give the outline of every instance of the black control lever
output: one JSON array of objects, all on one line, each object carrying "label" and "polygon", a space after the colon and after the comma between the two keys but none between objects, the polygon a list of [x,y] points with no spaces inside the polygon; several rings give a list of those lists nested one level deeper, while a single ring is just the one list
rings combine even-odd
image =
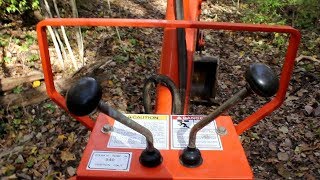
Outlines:
[{"label": "black control lever", "polygon": [[272,96],[277,92],[279,85],[279,80],[271,69],[271,68],[266,65],[259,63],[255,64],[252,64],[246,72],[245,76],[247,83],[246,87],[242,89],[232,97],[225,102],[220,106],[212,113],[205,117],[192,127],[189,136],[189,142],[188,146],[184,149],[182,154],[180,156],[180,161],[184,166],[189,167],[196,167],[202,164],[203,159],[202,159],[200,151],[196,146],[196,138],[197,132],[207,125],[211,122],[215,120],[219,115],[239,101],[250,95],[253,92],[263,97],[268,97]]},{"label": "black control lever", "polygon": [[85,77],[80,79],[77,83],[72,86],[67,93],[66,100],[66,104],[69,111],[73,114],[79,116],[83,116],[87,115],[91,113],[96,109],[97,109],[118,121],[123,124],[127,126],[146,137],[147,145],[146,149],[141,152],[140,158],[140,162],[143,166],[150,167],[154,167],[160,165],[162,161],[162,157],[159,150],[156,149],[153,144],[153,137],[152,133],[148,129],[127,117],[120,112],[112,108],[101,100],[102,96],[102,89],[98,82],[93,78],[89,77]]}]

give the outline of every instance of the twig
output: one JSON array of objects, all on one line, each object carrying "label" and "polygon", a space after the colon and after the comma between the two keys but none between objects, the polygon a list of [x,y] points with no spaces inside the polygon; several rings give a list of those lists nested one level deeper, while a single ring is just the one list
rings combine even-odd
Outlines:
[{"label": "twig", "polygon": [[53,42],[57,55],[59,61],[61,66],[62,66],[63,70],[64,68],[64,62],[60,48],[55,35],[51,26],[47,26],[48,30]]},{"label": "twig", "polygon": [[[64,68],[64,63],[62,55],[61,50],[63,51],[65,50],[60,49],[57,39],[58,38],[60,37],[56,37],[53,29],[51,26],[47,26],[48,30],[53,42],[57,55],[59,61],[61,66],[62,66],[63,70]],[[45,15],[48,17],[52,17],[52,15],[50,9],[50,8],[47,1],[45,0],[41,1],[40,2],[41,6],[44,11],[45,11]]]},{"label": "twig", "polygon": [[[71,60],[75,69],[77,70],[78,68],[77,63],[75,58],[71,47],[67,36],[66,35],[65,29],[64,26],[61,26],[61,30],[64,40],[65,43],[67,47]],[[54,6],[54,8],[56,12],[58,18],[60,18],[60,14],[57,6],[56,0],[53,0]]]},{"label": "twig", "polygon": [[[78,46],[79,56],[81,63],[82,61],[82,66],[84,66],[84,52],[83,39],[81,31],[81,29],[82,28],[78,27],[77,26],[78,30],[76,34],[76,37]],[[72,8],[72,13],[74,18],[78,18],[78,13],[76,5],[76,1],[74,0],[70,0],[70,4]]]},{"label": "twig", "polygon": [[[120,42],[122,41],[120,35],[118,28],[119,27],[115,27],[118,38]],[[112,10],[111,9],[110,0],[107,0],[109,12],[111,16]]]},{"label": "twig", "polygon": [[300,55],[300,56],[296,58],[297,63],[298,62],[304,59],[309,60],[320,63],[320,60],[317,59],[311,56]]},{"label": "twig", "polygon": [[[64,44],[63,43],[60,38],[59,31],[58,33],[57,29],[53,28],[53,31],[59,45],[61,49],[64,60],[67,60],[68,59],[67,54],[65,50]],[[64,67],[64,62],[63,65],[63,70],[65,66]]]}]

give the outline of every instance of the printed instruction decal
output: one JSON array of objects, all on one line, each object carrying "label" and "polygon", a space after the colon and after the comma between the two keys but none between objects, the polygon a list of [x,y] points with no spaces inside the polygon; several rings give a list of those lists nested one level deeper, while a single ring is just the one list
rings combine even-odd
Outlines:
[{"label": "printed instruction decal", "polygon": [[116,171],[129,171],[131,162],[132,154],[132,152],[121,152],[101,151],[93,151],[90,158],[87,166],[87,170],[97,170]]},{"label": "printed instruction decal", "polygon": [[[140,114],[127,114],[126,116],[134,120],[141,125],[145,127],[151,131],[153,135],[154,139],[154,146],[159,149],[169,149],[169,115],[162,115]],[[142,149],[146,148],[146,138],[142,135],[138,133],[130,128],[122,124],[115,120],[111,135],[107,145],[108,148],[125,148]]]},{"label": "printed instruction decal", "polygon": [[[205,116],[199,115],[172,115],[171,118],[171,148],[174,149],[182,149],[186,147],[187,147],[189,139],[189,134],[192,127],[204,117]],[[196,142],[196,143],[197,148],[204,150],[223,150],[222,144],[220,138],[220,137],[216,132],[216,128],[217,128],[215,120],[202,129],[197,133]]]}]

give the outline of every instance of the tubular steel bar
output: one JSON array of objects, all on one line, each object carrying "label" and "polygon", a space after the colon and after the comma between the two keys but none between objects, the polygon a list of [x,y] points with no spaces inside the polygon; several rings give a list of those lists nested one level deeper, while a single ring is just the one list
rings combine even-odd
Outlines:
[{"label": "tubular steel bar", "polygon": [[206,116],[197,123],[192,127],[190,132],[189,139],[188,147],[191,148],[196,148],[196,138],[197,132],[207,125],[211,122],[215,120],[220,114],[228,109],[240,100],[241,100],[248,96],[251,91],[251,90],[246,87],[242,89],[237,93],[225,102],[214,111],[207,116]]},{"label": "tubular steel bar", "polygon": [[[279,90],[274,98],[254,113],[245,119],[236,126],[237,133],[240,134],[255,124],[281,105],[284,100],[293,68],[295,59],[300,41],[301,36],[299,31],[289,26],[279,26],[255,24],[232,23],[218,22],[183,21],[167,20],[136,19],[109,19],[89,18],[91,19],[83,18],[56,18],[52,19],[46,19],[38,23],[37,28],[38,41],[44,74],[48,96],[61,107],[66,109],[64,97],[57,92],[54,86],[51,64],[49,54],[46,30],[46,26],[111,26],[126,27],[173,28],[190,28],[203,29],[224,30],[237,31],[260,32],[269,32],[286,33],[290,34],[289,46],[288,47],[281,73]],[[74,117],[90,129],[93,129],[94,122],[88,117]],[[161,96],[156,99],[160,102],[162,98],[167,99],[169,98]],[[157,103],[158,106],[162,106],[162,103]],[[188,99],[188,94],[185,98]],[[163,103],[167,104],[169,103],[165,102]]]}]

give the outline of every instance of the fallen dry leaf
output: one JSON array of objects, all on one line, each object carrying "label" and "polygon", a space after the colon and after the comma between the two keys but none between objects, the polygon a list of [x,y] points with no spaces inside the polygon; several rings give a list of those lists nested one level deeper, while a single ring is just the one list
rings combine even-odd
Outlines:
[{"label": "fallen dry leaf", "polygon": [[310,116],[311,115],[313,111],[313,107],[309,105],[307,105],[304,107],[306,115]]},{"label": "fallen dry leaf", "polygon": [[315,117],[320,116],[320,106],[318,106],[314,111],[314,116],[317,116]]},{"label": "fallen dry leaf", "polygon": [[278,159],[282,161],[286,161],[289,160],[289,155],[285,152],[281,152],[277,153],[277,155]]},{"label": "fallen dry leaf", "polygon": [[269,142],[268,147],[273,151],[277,151],[277,148],[275,143],[273,142]]},{"label": "fallen dry leaf", "polygon": [[68,168],[67,166],[67,171],[70,176],[74,176],[76,172],[76,168],[74,168],[70,166]]},{"label": "fallen dry leaf", "polygon": [[290,172],[286,169],[288,168],[286,168],[281,164],[280,163],[277,167],[277,171],[279,175],[280,175],[286,179],[289,179],[290,177]]},{"label": "fallen dry leaf", "polygon": [[62,161],[67,161],[65,162],[75,160],[76,158],[74,154],[66,150],[67,151],[61,151],[61,156],[60,156]]},{"label": "fallen dry leaf", "polygon": [[287,132],[288,134],[288,127],[284,126],[283,125],[280,129],[279,127],[279,131],[281,131],[281,132],[286,134]]}]

